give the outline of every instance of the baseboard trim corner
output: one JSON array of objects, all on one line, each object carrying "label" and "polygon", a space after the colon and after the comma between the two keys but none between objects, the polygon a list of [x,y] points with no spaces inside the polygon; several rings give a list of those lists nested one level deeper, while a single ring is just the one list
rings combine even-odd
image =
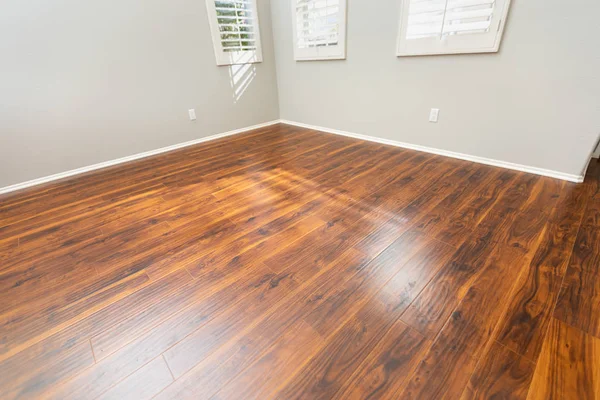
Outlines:
[{"label": "baseboard trim corner", "polygon": [[482,164],[534,174],[577,183],[581,183],[585,180],[583,175],[575,175],[529,166],[475,156],[423,146],[386,139],[329,128],[282,119],[279,122],[283,124],[291,125],[343,136],[383,144],[444,156]]},{"label": "baseboard trim corner", "polygon": [[17,191],[43,184],[75,176],[81,174],[124,163],[141,159],[187,147],[214,140],[242,133],[249,131],[266,127],[280,123],[280,119],[238,129],[205,137],[198,139],[165,147],[141,153],[84,167],[20,183],[0,188],[0,195]]}]

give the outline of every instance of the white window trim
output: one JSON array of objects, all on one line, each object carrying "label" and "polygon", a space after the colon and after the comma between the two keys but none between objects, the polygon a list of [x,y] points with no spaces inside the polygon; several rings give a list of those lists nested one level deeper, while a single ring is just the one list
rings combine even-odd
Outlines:
[{"label": "white window trim", "polygon": [[[511,4],[511,0],[505,0],[504,10],[495,16],[492,26],[496,33],[493,46],[487,47],[475,47],[469,44],[467,38],[462,46],[448,48],[444,48],[443,42],[438,39],[430,38],[413,40],[415,47],[421,47],[417,49],[410,50],[406,49],[406,45],[409,41],[404,38],[406,34],[406,27],[404,23],[405,12],[408,12],[407,4],[411,1],[409,0],[401,0],[399,26],[397,41],[396,52],[397,57],[416,56],[439,55],[462,54],[485,53],[494,53],[499,51],[503,34]],[[416,42],[421,42],[424,44],[420,46]],[[496,16],[500,16],[499,20]]]},{"label": "white window trim", "polygon": [[262,45],[260,31],[259,13],[258,9],[257,0],[246,0],[251,2],[256,17],[255,24],[256,50],[236,52],[224,52],[221,40],[221,35],[217,16],[217,12],[215,8],[215,0],[206,0],[209,23],[217,65],[221,66],[225,66],[243,64],[261,63],[263,61],[262,50]]},{"label": "white window trim", "polygon": [[346,43],[347,21],[347,0],[340,0],[340,9],[339,13],[340,17],[340,28],[337,46],[317,47],[318,48],[302,49],[298,48],[297,18],[296,14],[297,0],[291,0],[292,25],[293,35],[294,60],[298,61],[311,61],[334,60],[341,60],[346,59]]}]

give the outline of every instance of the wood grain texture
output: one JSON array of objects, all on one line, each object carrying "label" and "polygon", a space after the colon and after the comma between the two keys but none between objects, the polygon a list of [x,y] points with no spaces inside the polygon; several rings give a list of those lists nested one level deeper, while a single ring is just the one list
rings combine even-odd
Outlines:
[{"label": "wood grain texture", "polygon": [[128,377],[101,395],[98,399],[105,400],[127,400],[125,399],[138,400],[150,399],[174,381],[174,379],[163,357],[158,357],[144,366]]},{"label": "wood grain texture", "polygon": [[595,398],[598,394],[598,341],[600,337],[600,170],[593,164],[581,185],[348,138],[280,124],[90,173],[0,197],[0,399],[146,399],[285,399],[289,398],[356,399],[525,398]]},{"label": "wood grain texture", "polygon": [[600,399],[600,339],[594,337],[564,323],[554,318],[550,325],[548,333],[537,365],[527,399],[573,399]]},{"label": "wood grain texture", "polygon": [[323,338],[307,324],[300,319],[278,340],[274,344],[258,361],[243,372],[210,399],[230,399],[251,398],[255,399],[272,398],[279,384],[288,376],[292,375],[306,358],[312,354],[313,349],[322,346]]},{"label": "wood grain texture", "polygon": [[514,270],[515,266],[526,265],[519,250],[511,247],[497,246],[486,259],[479,274],[452,312],[440,332],[436,337],[431,348],[424,357],[422,362],[416,370],[408,383],[401,397],[418,399],[425,398],[446,398],[451,399],[460,397],[486,347],[491,342],[499,318],[505,310],[506,299],[509,298],[514,281],[511,276],[520,272]]},{"label": "wood grain texture", "polygon": [[430,344],[425,337],[407,326],[401,321],[397,321],[357,369],[352,377],[345,382],[341,390],[336,394],[335,399],[380,399],[384,396],[393,397],[402,386],[425,352]]},{"label": "wood grain texture", "polygon": [[581,228],[575,244],[573,255],[565,276],[554,315],[557,318],[588,333],[600,338],[600,228],[586,226]]},{"label": "wood grain texture", "polygon": [[525,272],[517,279],[514,296],[511,297],[507,313],[499,327],[497,340],[507,347],[531,360],[536,361],[542,346],[566,270],[569,263],[576,237],[584,214],[587,201],[587,187],[583,185],[569,185],[564,194],[563,198],[551,214],[548,226],[542,238],[540,245]]},{"label": "wood grain texture", "polygon": [[532,362],[508,349],[497,342],[493,341],[490,345],[488,350],[479,361],[460,400],[475,399],[525,399],[527,395],[535,369],[535,363]]}]

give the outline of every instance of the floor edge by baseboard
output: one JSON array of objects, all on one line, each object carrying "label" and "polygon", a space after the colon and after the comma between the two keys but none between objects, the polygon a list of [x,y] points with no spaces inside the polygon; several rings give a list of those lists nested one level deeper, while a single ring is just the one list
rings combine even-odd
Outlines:
[{"label": "floor edge by baseboard", "polygon": [[362,140],[445,156],[478,163],[550,177],[577,183],[584,182],[584,175],[580,176],[523,165],[474,156],[412,144],[334,129],[281,119],[271,121],[222,133],[137,154],[84,167],[20,183],[0,188],[0,195],[67,178],[108,167],[156,155],[210,141],[281,123],[320,131],[349,137]]},{"label": "floor edge by baseboard", "polygon": [[584,182],[584,175],[580,176],[534,167],[475,156],[443,150],[386,139],[334,129],[313,125],[282,119],[281,123],[320,131],[378,143],[444,156],[482,164],[504,168],[554,178],[571,182],[580,183]]},{"label": "floor edge by baseboard", "polygon": [[89,172],[116,165],[145,158],[194,145],[218,139],[277,124],[281,120],[274,120],[267,122],[242,128],[190,141],[169,146],[141,153],[80,168],[55,174],[16,184],[0,188],[0,195],[17,191],[43,184],[75,176],[84,173]]}]

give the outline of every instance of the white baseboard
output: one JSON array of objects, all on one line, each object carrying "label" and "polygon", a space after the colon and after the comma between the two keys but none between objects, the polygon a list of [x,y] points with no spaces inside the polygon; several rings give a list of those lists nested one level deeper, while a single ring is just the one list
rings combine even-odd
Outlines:
[{"label": "white baseboard", "polygon": [[234,135],[280,123],[279,119],[269,122],[242,128],[182,143],[121,158],[92,165],[52,175],[5,187],[0,188],[0,194],[3,194],[20,190],[42,184],[74,176],[80,174],[128,162],[156,155],[186,147]]},{"label": "white baseboard", "polygon": [[281,119],[259,124],[182,143],[121,158],[84,167],[0,188],[0,194],[12,192],[70,177],[80,174],[144,158],[213,140],[230,136],[280,123],[311,129],[358,139],[440,155],[488,165],[500,167],[579,183],[583,182],[584,176],[573,175],[555,171],[474,156],[459,153],[385,139],[302,123]]},{"label": "white baseboard", "polygon": [[540,175],[572,182],[579,183],[584,181],[584,175],[575,175],[513,163],[464,154],[423,146],[406,143],[365,135],[359,134],[307,124],[281,119],[281,123],[320,131],[383,144],[449,157],[473,162],[488,165]]}]

